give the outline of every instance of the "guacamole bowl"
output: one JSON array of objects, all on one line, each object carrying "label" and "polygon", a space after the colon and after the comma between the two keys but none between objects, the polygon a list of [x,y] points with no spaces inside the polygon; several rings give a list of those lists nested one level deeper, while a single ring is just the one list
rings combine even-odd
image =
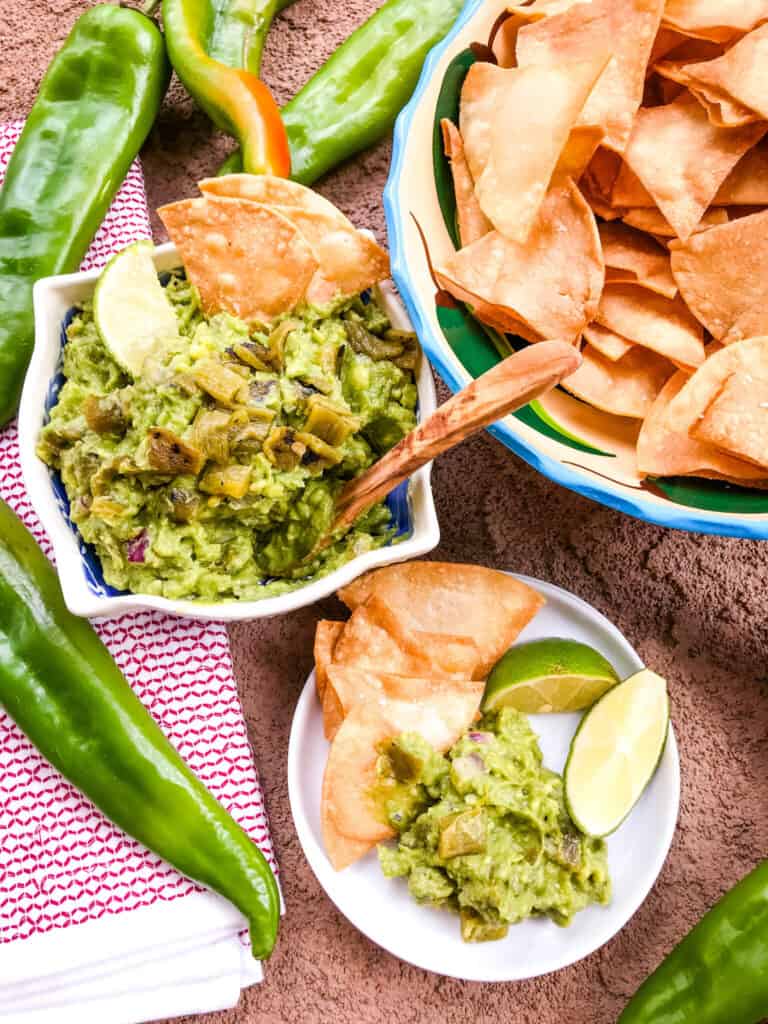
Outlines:
[{"label": "guacamole bowl", "polygon": [[[505,4],[468,0],[451,32],[430,52],[412,99],[396,121],[391,170],[384,197],[394,279],[429,360],[454,393],[501,360],[501,354],[525,344],[518,336],[502,334],[474,319],[466,305],[456,301],[440,287],[435,272],[457,249],[456,202],[449,162],[445,156],[439,123],[444,117],[458,124],[460,92],[469,67],[486,56],[490,39]],[[546,477],[588,498],[651,523],[695,532],[762,539],[768,538],[768,491],[736,487],[722,480],[685,476],[639,476],[635,452],[641,421],[600,411],[559,388],[488,428],[495,437]]]},{"label": "guacamole bowl", "polygon": [[[107,583],[96,550],[84,541],[72,519],[69,500],[59,473],[45,464],[36,453],[37,440],[63,385],[62,352],[74,306],[91,297],[101,272],[97,270],[41,279],[34,288],[35,344],[19,411],[19,438],[24,479],[34,509],[51,541],[66,604],[73,613],[86,617],[112,617],[139,610],[152,610],[203,620],[238,621],[283,614],[318,601],[370,569],[423,555],[438,545],[439,531],[430,484],[430,466],[422,468],[387,498],[393,536],[387,545],[367,550],[284,593],[265,592],[265,598],[206,601],[174,598],[119,590]],[[435,388],[427,361],[423,359],[417,377],[418,417],[428,416],[436,407]],[[395,328],[410,330],[408,319],[390,284],[380,286],[378,298]],[[154,262],[159,274],[179,268],[181,261],[172,244],[155,247]]]}]

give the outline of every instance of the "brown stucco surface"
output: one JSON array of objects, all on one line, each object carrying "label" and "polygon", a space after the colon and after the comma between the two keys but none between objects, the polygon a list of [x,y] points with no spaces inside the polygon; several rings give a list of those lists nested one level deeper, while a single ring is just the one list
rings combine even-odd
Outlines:
[{"label": "brown stucco surface", "polygon": [[[245,992],[237,1009],[197,1019],[212,1024],[295,1024],[299,1022],[434,1024],[509,1022],[523,1024],[613,1024],[626,997],[707,907],[768,851],[768,546],[753,542],[688,535],[645,525],[585,500],[548,482],[486,435],[443,458],[435,468],[434,482],[443,540],[435,555],[524,572],[567,587],[612,618],[648,663],[669,678],[674,720],[681,751],[683,788],[680,820],[670,857],[645,905],[613,941],[578,965],[539,980],[503,986],[459,983],[416,970],[378,949],[346,922],[324,895],[304,859],[291,821],[286,782],[287,741],[294,704],[310,668],[315,620],[341,611],[333,600],[285,618],[236,626],[232,631],[234,657],[244,707],[269,810],[287,908],[278,945],[262,985]],[[36,0],[31,5],[0,0],[0,118],[23,116],[31,103],[42,71],[83,4],[78,0]],[[264,75],[281,100],[288,98],[345,35],[377,6],[376,0],[301,0],[278,21],[267,49]],[[212,172],[228,147],[176,85],[143,155],[151,206],[192,193],[195,180]],[[322,182],[322,189],[358,223],[385,237],[381,192],[387,171],[390,148],[386,142]]]}]

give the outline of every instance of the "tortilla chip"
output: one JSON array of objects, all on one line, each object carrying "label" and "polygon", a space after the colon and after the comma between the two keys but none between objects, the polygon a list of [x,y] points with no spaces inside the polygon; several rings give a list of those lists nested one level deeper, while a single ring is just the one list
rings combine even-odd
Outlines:
[{"label": "tortilla chip", "polygon": [[735,457],[764,468],[768,467],[768,361],[762,369],[767,379],[758,379],[744,372],[736,372],[728,376],[700,419],[692,427],[690,433],[693,438],[712,445]]},{"label": "tortilla chip", "polygon": [[672,29],[667,28],[662,23],[656,35],[651,52],[649,56],[647,68],[651,68],[679,45],[684,42],[688,37]]},{"label": "tortilla chip", "polygon": [[333,692],[338,718],[334,715],[334,722],[328,724],[335,727],[326,730],[326,737],[331,741],[343,720],[356,705],[378,705],[382,698],[428,705],[433,695],[463,690],[473,695],[475,702],[475,712],[479,708],[485,686],[484,679],[447,681],[440,679],[418,679],[370,669],[362,669],[345,665],[330,665],[328,675],[328,692]]},{"label": "tortilla chip", "polygon": [[610,361],[614,362],[626,355],[633,347],[634,343],[624,338],[600,324],[591,324],[584,328],[583,336],[586,342],[601,355]]},{"label": "tortilla chip", "polygon": [[623,211],[618,208],[614,208],[612,204],[612,193],[617,176],[622,166],[621,156],[602,146],[599,146],[579,182],[579,186],[594,212],[605,219],[610,220],[620,217]]},{"label": "tortilla chip", "polygon": [[324,846],[329,860],[333,868],[337,871],[341,871],[362,858],[370,851],[376,847],[376,842],[365,842],[352,839],[342,835],[336,828],[335,823],[330,815],[327,804],[321,803],[321,826]]},{"label": "tortilla chip", "polygon": [[750,476],[754,476],[754,468],[740,461],[723,454],[712,446],[693,439],[686,431],[676,431],[671,426],[669,412],[670,404],[689,380],[688,374],[678,370],[667,382],[650,409],[641,429],[637,443],[637,465],[640,476],[678,476],[682,475],[705,476],[715,475],[748,484]]},{"label": "tortilla chip", "polygon": [[476,660],[470,678],[482,679],[546,602],[537,591],[507,574],[480,566],[431,562],[408,562],[385,567],[368,574],[339,591],[341,599],[357,611],[375,601],[386,609],[388,626],[403,648],[427,649],[426,637],[433,643],[462,640],[473,645]]},{"label": "tortilla chip", "polygon": [[323,306],[340,295],[352,295],[363,291],[389,276],[389,260],[386,252],[367,235],[357,230],[340,210],[330,202],[306,186],[269,175],[236,174],[202,180],[198,185],[205,195],[233,198],[263,203],[292,222],[299,230],[311,248],[319,267],[307,291],[307,301]]},{"label": "tortilla chip", "polygon": [[[660,211],[655,208],[636,208],[625,211],[622,216],[623,223],[659,237],[672,239],[676,237],[675,231]],[[705,213],[694,230],[694,235],[704,232],[711,227],[728,223],[728,215],[725,209],[719,208],[710,208]]]},{"label": "tortilla chip", "polygon": [[687,240],[696,228],[720,187],[739,160],[768,130],[765,124],[756,124],[734,129],[720,128],[711,124],[704,110],[693,97],[684,95],[665,106],[638,110],[633,132],[624,154],[626,163],[640,180],[680,239]]},{"label": "tortilla chip", "polygon": [[309,210],[335,218],[338,222],[352,226],[351,222],[334,204],[312,189],[289,179],[274,176],[239,173],[204,179],[197,184],[204,196],[208,194],[229,198],[247,199],[270,206],[291,207]]},{"label": "tortilla chip", "polygon": [[527,21],[536,21],[563,13],[581,0],[533,0],[533,2],[516,4],[508,4],[507,11],[516,15]]},{"label": "tortilla chip", "polygon": [[656,208],[656,204],[653,198],[632,169],[626,163],[622,163],[621,167],[611,190],[610,197],[611,204],[618,207],[624,207],[629,209],[642,208]]},{"label": "tortilla chip", "polygon": [[719,393],[728,377],[739,373],[759,381],[768,381],[768,337],[754,337],[731,345],[712,354],[700,368],[691,376],[678,393],[670,402],[667,421],[671,430],[687,434],[696,426]]},{"label": "tortilla chip", "polygon": [[583,108],[577,123],[581,125],[598,125],[604,129],[606,148],[623,152],[631,133],[633,120],[642,98],[646,67],[661,20],[664,0],[592,0],[592,3],[580,3],[559,14],[523,26],[518,33],[517,58],[520,66],[539,64],[556,65],[571,61],[586,61],[605,51],[612,55]]},{"label": "tortilla chip", "polygon": [[418,677],[430,675],[432,667],[429,662],[428,658],[405,651],[391,635],[378,624],[368,608],[362,606],[357,608],[345,626],[336,643],[334,654],[334,663],[353,665],[357,667],[379,669],[384,665],[390,672]]},{"label": "tortilla chip", "polygon": [[214,196],[176,202],[159,209],[158,213],[178,251],[189,278],[198,290],[203,308],[207,316],[224,310],[248,323],[269,321],[280,314],[292,310],[304,297],[318,265],[310,246],[292,222],[268,207],[254,202]]},{"label": "tortilla chip", "polygon": [[738,105],[758,115],[763,119],[768,119],[768,24],[764,24],[750,32],[728,50],[722,57],[701,63],[687,65],[683,70],[696,88],[703,89],[706,95],[709,90],[713,90],[718,94],[723,94]]},{"label": "tortilla chip", "polygon": [[698,80],[692,69],[697,68],[699,63],[692,64],[684,60],[658,62],[654,71],[665,80],[677,83],[680,87],[687,88],[705,110],[711,124],[720,127],[738,127],[753,123],[760,119],[755,112],[735,101],[721,90],[704,84]]},{"label": "tortilla chip", "polygon": [[578,181],[586,171],[604,138],[604,132],[601,127],[585,125],[573,128],[553,174],[552,181],[553,186],[564,183],[564,179],[570,178],[574,181]]},{"label": "tortilla chip", "polygon": [[671,268],[681,294],[691,311],[715,338],[726,344],[768,333],[768,210],[734,220],[694,236],[685,243],[671,242]]},{"label": "tortilla chip", "polygon": [[316,687],[319,699],[322,701],[327,679],[327,667],[332,662],[335,645],[344,628],[345,623],[328,620],[320,620],[317,624],[314,643],[314,655],[316,682]]},{"label": "tortilla chip", "polygon": [[674,371],[672,364],[648,349],[636,345],[624,356],[615,362],[605,359],[587,344],[582,352],[583,361],[581,367],[573,374],[562,382],[562,386],[577,397],[597,408],[618,416],[641,419],[646,416],[653,402],[668,378]]},{"label": "tortilla chip", "polygon": [[670,258],[668,252],[645,234],[635,230],[622,223],[602,223],[599,228],[606,270],[606,283],[630,282],[672,299],[677,294],[677,286],[670,269]]},{"label": "tortilla chip", "polygon": [[601,250],[594,215],[576,187],[570,181],[566,187],[550,191],[527,241],[521,245],[495,231],[450,257],[436,272],[440,285],[461,301],[470,302],[479,318],[503,330],[517,331],[520,323],[527,324],[529,341],[551,337],[575,342],[585,325],[594,318],[602,287],[604,274]]},{"label": "tortilla chip", "polygon": [[341,725],[332,742],[323,780],[321,818],[331,823],[335,832],[361,842],[378,842],[390,837],[394,831],[380,818],[380,812],[369,794],[376,781],[376,765],[382,743],[404,732],[417,732],[437,750],[443,751],[451,747],[474,720],[478,704],[477,694],[458,683],[451,685],[443,682],[437,691],[434,680],[422,680],[424,697],[416,703],[379,697],[375,705],[360,704],[353,706]]},{"label": "tortilla chip", "polygon": [[[483,211],[497,230],[513,241],[523,244],[533,228],[558,162],[581,109],[608,58],[607,51],[578,63],[495,69],[497,74],[491,77],[492,104],[473,102],[477,88],[473,74],[477,64],[470,67],[462,90],[461,113],[461,132],[477,198]],[[478,116],[484,120],[478,128],[473,122]],[[482,80],[489,79],[488,72],[480,72]]]},{"label": "tortilla chip", "polygon": [[474,184],[465,155],[463,142],[457,127],[448,119],[442,119],[441,126],[445,154],[451,166],[456,204],[457,224],[461,246],[467,246],[481,238],[494,228],[483,212],[475,194]]},{"label": "tortilla chip", "polygon": [[700,365],[705,359],[702,328],[680,298],[670,299],[634,285],[612,284],[605,287],[596,318],[597,322],[630,341],[654,351],[672,361],[680,368],[694,368]]},{"label": "tortilla chip", "polygon": [[768,145],[764,140],[745,154],[731,172],[719,190],[713,201],[714,206],[744,205],[768,205]]},{"label": "tortilla chip", "polygon": [[685,35],[722,42],[727,42],[735,36],[749,31],[768,17],[768,0],[667,0],[663,17],[663,25]]},{"label": "tortilla chip", "polygon": [[325,738],[330,742],[333,740],[345,717],[344,707],[334,687],[327,682],[321,701],[323,720],[323,729]]}]

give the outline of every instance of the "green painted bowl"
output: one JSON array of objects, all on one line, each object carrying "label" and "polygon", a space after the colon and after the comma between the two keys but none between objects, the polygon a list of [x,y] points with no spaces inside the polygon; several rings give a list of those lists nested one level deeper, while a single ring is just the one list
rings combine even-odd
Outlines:
[{"label": "green painted bowl", "polygon": [[[429,359],[454,393],[499,361],[504,355],[526,344],[522,339],[500,333],[477,322],[464,307],[438,288],[430,269],[458,245],[455,218],[455,204],[450,169],[443,153],[439,121],[446,116],[457,122],[460,90],[466,71],[476,59],[477,43],[486,46],[504,4],[485,0],[468,0],[452,32],[430,54],[411,102],[401,114],[396,125],[392,165],[384,196],[394,277]],[[698,532],[757,538],[768,538],[768,492],[746,490],[715,481],[692,478],[639,478],[635,462],[635,444],[640,422],[607,415],[558,389],[491,427],[491,433],[547,477],[592,499],[652,523]]]}]

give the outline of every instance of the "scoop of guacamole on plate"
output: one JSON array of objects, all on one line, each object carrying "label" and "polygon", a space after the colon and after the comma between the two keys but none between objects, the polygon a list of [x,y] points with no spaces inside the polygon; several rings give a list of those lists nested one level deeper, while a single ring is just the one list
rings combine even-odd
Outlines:
[{"label": "scoop of guacamole on plate", "polygon": [[165,289],[178,321],[178,335],[157,346],[134,379],[119,366],[102,343],[89,302],[80,307],[69,326],[63,360],[64,383],[38,443],[39,456],[60,474],[71,505],[71,519],[99,556],[106,582],[123,591],[197,600],[256,599],[297,587],[360,553],[387,543],[392,538],[389,511],[380,504],[361,517],[350,531],[310,563],[296,567],[331,523],[335,499],[345,482],[358,475],[416,425],[417,392],[414,373],[420,355],[415,336],[394,330],[376,298],[353,297],[322,309],[306,306],[262,329],[250,327],[226,312],[204,317],[195,291],[181,271],[172,274]]},{"label": "scoop of guacamole on plate", "polygon": [[544,767],[538,741],[525,716],[509,707],[488,714],[443,756],[416,734],[403,734],[383,749],[377,768],[379,778],[373,794],[390,826],[398,833],[397,843],[379,845],[379,860],[386,877],[406,876],[410,893],[418,903],[450,909],[460,915],[462,937],[468,942],[504,938],[509,926],[533,915],[546,915],[559,925],[569,925],[575,913],[593,902],[607,904],[611,897],[605,842],[583,836],[570,820],[564,803],[562,777]]}]

